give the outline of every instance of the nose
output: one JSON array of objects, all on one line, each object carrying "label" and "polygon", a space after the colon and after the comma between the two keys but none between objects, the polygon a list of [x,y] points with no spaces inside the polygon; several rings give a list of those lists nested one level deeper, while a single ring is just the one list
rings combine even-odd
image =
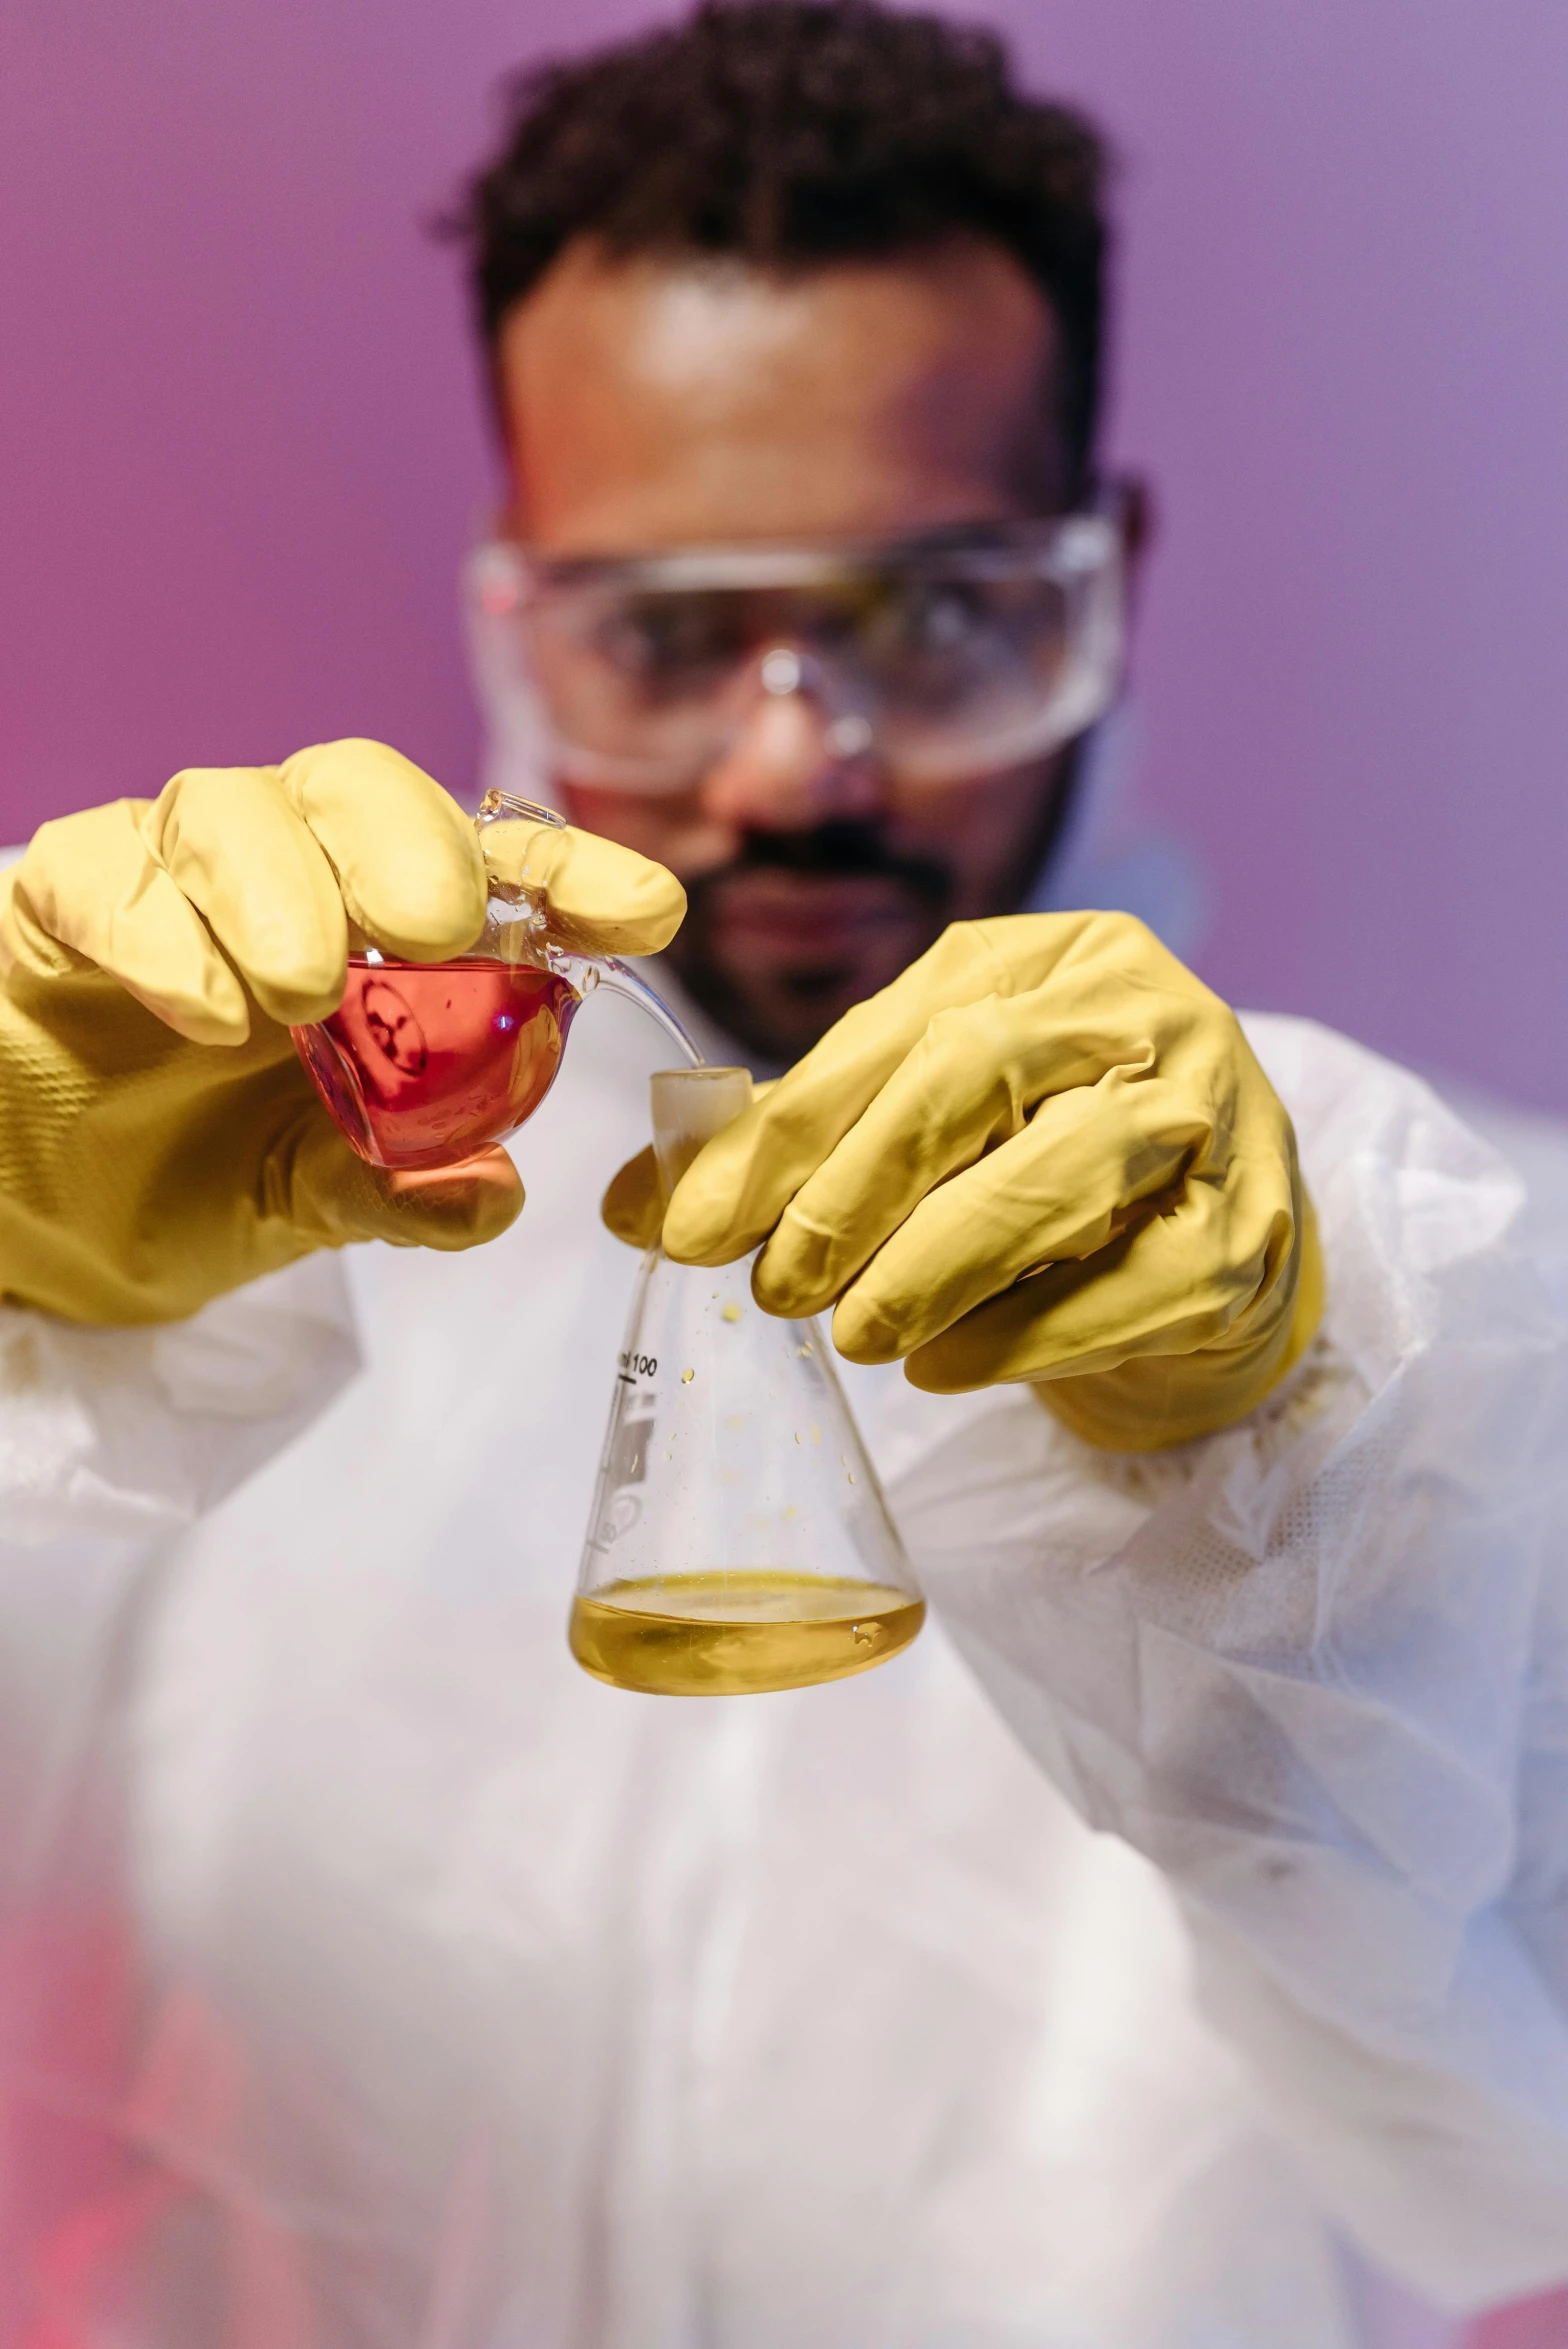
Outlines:
[{"label": "nose", "polygon": [[723,753],[704,779],[701,797],[710,820],[739,829],[772,832],[809,829],[833,820],[864,819],[880,812],[885,804],[883,780],[870,754],[871,728],[857,715],[832,717],[815,689],[807,657],[788,645],[776,645],[764,654],[755,671],[752,694]]}]

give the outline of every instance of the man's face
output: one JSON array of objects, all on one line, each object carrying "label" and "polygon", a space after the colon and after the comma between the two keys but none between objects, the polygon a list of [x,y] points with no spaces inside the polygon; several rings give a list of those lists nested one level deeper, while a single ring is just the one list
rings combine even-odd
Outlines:
[{"label": "man's face", "polygon": [[[613,556],[728,544],[886,539],[948,526],[1041,517],[1063,506],[1066,466],[1054,422],[1055,336],[1045,300],[1000,248],[968,242],[934,253],[780,278],[733,264],[609,259],[588,243],[571,248],[503,325],[496,359],[512,469],[514,534],[541,556]],[[809,695],[763,696],[705,775],[674,794],[565,785],[571,817],[672,867],[689,889],[693,907],[670,956],[695,998],[732,1033],[765,1058],[792,1061],[853,1004],[889,982],[953,920],[1015,909],[1043,853],[1068,755],[908,792],[869,755],[842,756]]]}]

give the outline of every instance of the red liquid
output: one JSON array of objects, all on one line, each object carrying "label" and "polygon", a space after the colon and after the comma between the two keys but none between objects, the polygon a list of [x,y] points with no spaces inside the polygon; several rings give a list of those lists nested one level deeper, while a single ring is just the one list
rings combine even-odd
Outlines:
[{"label": "red liquid", "polygon": [[325,1023],[291,1030],[297,1050],[330,1112],[354,1148],[372,1163],[397,1169],[448,1165],[512,1133],[537,1109],[557,1073],[569,1024],[580,1000],[565,980],[544,969],[475,958],[424,965],[350,957],[347,988],[340,1008]]}]

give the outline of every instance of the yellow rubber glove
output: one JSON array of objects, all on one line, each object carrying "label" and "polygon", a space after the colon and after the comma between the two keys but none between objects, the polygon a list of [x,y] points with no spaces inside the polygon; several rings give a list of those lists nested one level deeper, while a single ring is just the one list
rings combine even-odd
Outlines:
[{"label": "yellow rubber glove", "polygon": [[[719,1265],[763,1245],[752,1280],[759,1305],[795,1317],[834,1307],[833,1341],[853,1361],[904,1360],[913,1384],[940,1393],[1024,1380],[1085,1439],[1116,1449],[1153,1449],[1229,1425],[1263,1398],[1301,1354],[1322,1312],[1322,1271],[1289,1121],[1228,1009],[1131,917],[1090,913],[1009,917],[956,926],[885,991],[854,1009],[760,1102],[707,1146],[678,1185],[663,1222],[664,1247],[679,1261]],[[611,1185],[605,1219],[629,1237],[648,1229],[638,1160]]]},{"label": "yellow rubber glove", "polygon": [[[455,1250],[495,1236],[518,1214],[523,1192],[504,1150],[493,1148],[451,1170],[393,1174],[363,1164],[334,1127],[297,1059],[286,1027],[326,1017],[342,996],[351,923],[393,953],[436,961],[471,946],[483,923],[488,885],[473,825],[458,805],[425,774],[384,745],[350,740],[306,750],[276,768],[184,771],[152,802],[127,800],[45,824],[0,890],[0,1294],[75,1320],[125,1325],[183,1317],[217,1295],[317,1248],[370,1238]],[[541,840],[529,869],[560,895],[583,944],[641,952],[668,943],[685,905],[674,878],[630,852],[567,830]],[[522,855],[537,826],[495,827],[498,853]]]}]

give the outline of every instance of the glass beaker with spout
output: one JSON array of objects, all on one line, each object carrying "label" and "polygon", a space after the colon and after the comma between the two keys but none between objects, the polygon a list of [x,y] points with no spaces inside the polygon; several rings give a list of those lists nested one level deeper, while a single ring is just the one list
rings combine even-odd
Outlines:
[{"label": "glass beaker with spout", "polygon": [[329,1112],[359,1156],[382,1168],[417,1169],[451,1165],[514,1133],[539,1107],[559,1068],[573,1017],[588,993],[601,986],[631,998],[660,1023],[693,1063],[702,1057],[674,1014],[620,958],[585,954],[553,929],[548,903],[522,858],[516,879],[500,877],[491,828],[520,823],[560,830],[564,819],[542,806],[492,790],[474,819],[491,877],[485,927],[472,949],[450,960],[422,963],[395,958],[364,942],[351,951],[343,1001],[327,1020],[290,1030],[295,1046]]},{"label": "glass beaker with spout", "polygon": [[[816,1320],[790,1321],[763,1313],[750,1294],[751,1258],[717,1270],[674,1264],[657,1244],[644,1259],[623,1347],[569,1629],[572,1652],[590,1674],[626,1689],[689,1695],[773,1691],[846,1677],[891,1659],[914,1639],[925,1617],[923,1600],[834,1370],[828,1340]],[[655,1147],[665,1198],[704,1142],[750,1103],[749,1072],[703,1066],[652,1078]]]}]

